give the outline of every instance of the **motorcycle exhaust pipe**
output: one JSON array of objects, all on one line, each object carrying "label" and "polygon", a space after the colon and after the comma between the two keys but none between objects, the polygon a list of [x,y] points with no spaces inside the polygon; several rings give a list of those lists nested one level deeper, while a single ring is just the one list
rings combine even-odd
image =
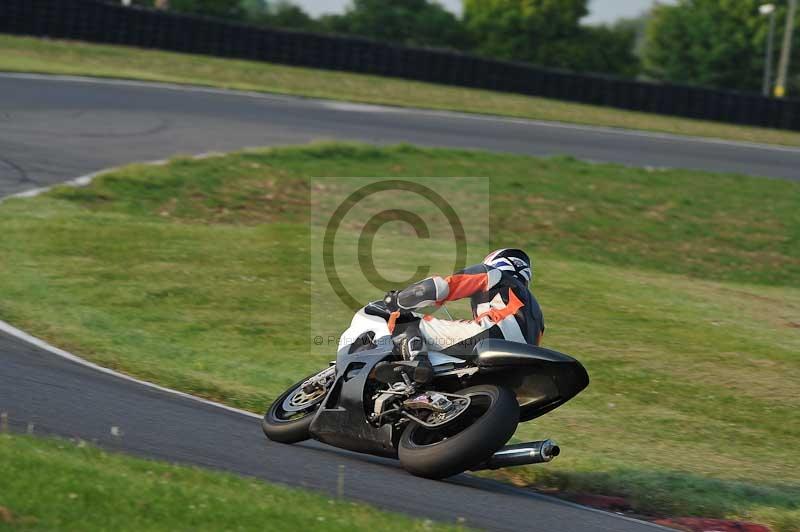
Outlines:
[{"label": "motorcycle exhaust pipe", "polygon": [[560,448],[554,441],[548,440],[539,441],[506,446],[499,450],[485,462],[472,469],[473,471],[489,469],[493,470],[508,467],[550,462],[554,458],[560,454]]}]

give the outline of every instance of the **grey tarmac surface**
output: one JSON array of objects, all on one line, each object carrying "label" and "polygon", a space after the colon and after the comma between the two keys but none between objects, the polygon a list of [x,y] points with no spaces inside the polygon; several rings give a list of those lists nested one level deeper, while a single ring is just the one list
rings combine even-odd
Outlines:
[{"label": "grey tarmac surface", "polygon": [[[358,140],[381,143],[412,142],[417,144],[474,148],[537,155],[569,154],[586,159],[638,165],[684,167],[796,179],[800,151],[561,125],[298,99],[117,83],[0,75],[0,196],[58,183],[111,166],[184,154],[268,145],[293,144],[321,139]],[[147,387],[76,364],[0,332],[0,412],[7,412],[12,429],[23,431],[32,422],[37,433],[79,437],[112,449],[149,457],[226,470],[281,483],[336,493],[340,470],[344,475],[345,496],[416,516],[452,522],[461,517],[467,526],[497,530],[630,532],[662,529],[653,525],[585,508],[488,480],[462,475],[442,483],[408,476],[392,461],[350,453],[315,443],[287,446],[266,442],[256,419]],[[111,435],[111,427],[118,427],[121,436]],[[569,460],[569,448],[560,459]]]},{"label": "grey tarmac surface", "polygon": [[637,132],[459,114],[371,106],[268,95],[256,96],[223,91],[183,90],[166,86],[30,76],[0,75],[0,196],[55,183],[120,164],[209,151],[226,151],[246,147],[300,143],[316,140],[355,140],[379,143],[409,142],[422,145],[472,148],[535,155],[569,154],[582,159],[655,167],[676,167],[741,173],[800,180],[800,149],[740,144]]}]

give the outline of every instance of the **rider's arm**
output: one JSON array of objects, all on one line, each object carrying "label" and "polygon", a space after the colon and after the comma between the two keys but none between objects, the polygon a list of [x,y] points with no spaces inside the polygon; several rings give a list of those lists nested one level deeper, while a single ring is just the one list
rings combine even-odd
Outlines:
[{"label": "rider's arm", "polygon": [[400,308],[408,310],[443,304],[449,301],[453,301],[469,297],[476,293],[488,290],[496,285],[500,280],[502,274],[499,269],[480,264],[465,269],[445,278],[437,276],[430,277],[414,284],[401,291],[397,295],[397,302]]}]

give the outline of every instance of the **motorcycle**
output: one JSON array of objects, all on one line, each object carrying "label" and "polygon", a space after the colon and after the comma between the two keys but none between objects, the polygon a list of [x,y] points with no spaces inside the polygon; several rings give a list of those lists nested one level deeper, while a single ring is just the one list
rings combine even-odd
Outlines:
[{"label": "motorcycle", "polygon": [[262,419],[262,430],[270,440],[287,444],[312,439],[343,449],[398,459],[405,470],[417,476],[440,479],[463,472],[549,462],[561,453],[559,446],[549,439],[507,446],[519,423],[531,421],[557,408],[582,391],[590,381],[584,366],[572,357],[546,348],[498,339],[485,339],[478,342],[468,356],[457,357],[434,351],[427,351],[433,371],[413,360],[406,361],[394,354],[391,329],[408,326],[425,316],[418,313],[392,314],[383,301],[375,301],[358,310],[339,342],[336,359],[328,368],[293,385],[272,403]]}]

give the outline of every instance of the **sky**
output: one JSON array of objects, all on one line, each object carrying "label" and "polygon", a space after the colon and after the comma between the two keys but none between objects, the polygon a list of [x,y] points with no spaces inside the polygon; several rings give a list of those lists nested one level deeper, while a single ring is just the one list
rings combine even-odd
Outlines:
[{"label": "sky", "polygon": [[[590,15],[583,21],[589,23],[595,23],[612,22],[621,17],[631,17],[640,14],[653,4],[655,0],[590,0]],[[314,16],[325,13],[333,13],[340,12],[349,4],[351,0],[292,0],[296,4],[300,5],[307,11]],[[461,13],[461,0],[438,0],[442,5],[456,13]],[[674,3],[675,0],[659,0],[663,3]]]}]

